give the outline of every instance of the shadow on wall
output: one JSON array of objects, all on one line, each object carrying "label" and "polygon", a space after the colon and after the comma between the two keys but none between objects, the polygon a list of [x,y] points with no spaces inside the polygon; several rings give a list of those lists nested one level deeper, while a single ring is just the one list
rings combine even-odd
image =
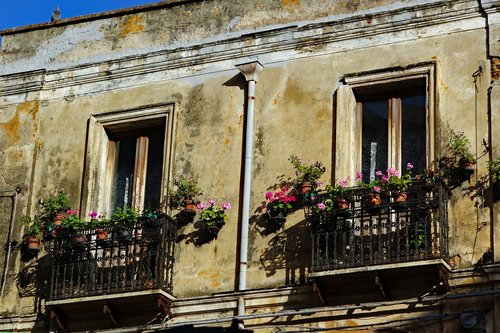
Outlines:
[{"label": "shadow on wall", "polygon": [[15,276],[16,284],[20,297],[34,297],[33,308],[33,312],[38,314],[37,322],[34,331],[41,328],[44,332],[49,327],[45,327],[47,321],[45,320],[44,307],[45,300],[47,300],[50,292],[50,281],[53,263],[50,255],[45,255],[25,267]]},{"label": "shadow on wall", "polygon": [[[178,243],[183,241],[187,244],[193,244],[197,247],[207,244],[217,239],[220,229],[214,230],[208,230],[200,220],[194,221],[195,215],[186,215],[185,212],[180,212],[173,217],[173,218],[179,228],[180,228],[176,241]],[[184,226],[192,225],[193,227],[192,231],[185,232]]]},{"label": "shadow on wall", "polygon": [[267,247],[264,252],[260,257],[260,261],[266,272],[267,277],[275,275],[278,270],[285,270],[286,274],[286,285],[297,284],[306,284],[306,273],[309,271],[311,262],[311,246],[310,227],[305,219],[290,227],[279,232],[270,239]]}]

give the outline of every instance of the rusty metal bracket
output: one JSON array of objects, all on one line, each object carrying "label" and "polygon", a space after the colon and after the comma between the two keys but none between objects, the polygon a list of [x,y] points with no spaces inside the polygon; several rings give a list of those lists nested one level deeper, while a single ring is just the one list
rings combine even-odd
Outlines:
[{"label": "rusty metal bracket", "polygon": [[[64,326],[61,323],[61,322],[58,317],[54,309],[51,309],[49,313],[49,316],[51,324],[55,324],[61,331],[64,330]],[[51,326],[53,325],[49,325]]]},{"label": "rusty metal bracket", "polygon": [[107,301],[104,301],[103,304],[103,313],[108,316],[108,317],[112,322],[114,325],[118,325],[118,323],[115,318],[112,311],[110,306]]},{"label": "rusty metal bracket", "polygon": [[326,304],[325,303],[324,298],[323,299],[321,291],[318,285],[314,280],[312,283],[312,288],[313,290],[316,294],[318,298],[322,305]]},{"label": "rusty metal bracket", "polygon": [[164,323],[168,321],[169,319],[173,317],[173,312],[172,314],[171,308],[172,302],[168,301],[163,300],[165,299],[159,298],[157,302],[157,307],[161,309],[163,313],[164,317],[162,321],[162,323]]},{"label": "rusty metal bracket", "polygon": [[379,273],[376,273],[375,278],[375,284],[379,289],[380,292],[384,298],[387,298],[387,294],[385,290],[381,279],[378,274]]},{"label": "rusty metal bracket", "polygon": [[451,287],[450,287],[448,279],[449,275],[447,271],[444,267],[440,267],[439,270],[438,275],[439,273],[439,278],[444,289],[444,292],[447,292],[451,291]]}]

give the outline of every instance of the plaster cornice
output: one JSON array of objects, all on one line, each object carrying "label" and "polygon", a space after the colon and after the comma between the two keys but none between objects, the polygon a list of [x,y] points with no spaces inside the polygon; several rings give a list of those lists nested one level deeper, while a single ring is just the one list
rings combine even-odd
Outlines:
[{"label": "plaster cornice", "polygon": [[[98,91],[123,88],[130,84],[139,85],[168,79],[164,73],[178,69],[184,69],[194,75],[205,70],[208,64],[228,62],[232,65],[223,67],[233,69],[234,64],[250,58],[263,57],[282,52],[281,59],[285,60],[307,56],[324,54],[343,51],[334,47],[336,43],[361,40],[365,43],[377,43],[372,41],[376,36],[391,35],[383,43],[391,43],[391,36],[398,33],[410,32],[425,28],[448,24],[447,28],[439,29],[439,34],[444,34],[483,28],[484,24],[476,1],[468,0],[455,0],[421,5],[382,12],[358,15],[336,20],[327,20],[301,25],[294,25],[242,34],[238,36],[190,46],[171,49],[166,48],[159,51],[122,57],[75,66],[70,64],[60,69],[47,70],[43,84],[23,83],[22,77],[30,77],[33,72],[7,74],[0,76],[0,96],[9,96],[41,89],[51,91],[78,86],[107,82],[106,87],[93,87],[92,92]],[[460,21],[471,21],[470,25],[461,27],[455,24]]]}]

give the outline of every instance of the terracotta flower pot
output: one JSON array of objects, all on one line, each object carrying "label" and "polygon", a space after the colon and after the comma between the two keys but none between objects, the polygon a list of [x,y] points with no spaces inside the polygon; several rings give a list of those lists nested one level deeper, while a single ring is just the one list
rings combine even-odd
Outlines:
[{"label": "terracotta flower pot", "polygon": [[190,213],[194,213],[195,215],[197,208],[197,206],[194,200],[186,200],[184,203],[184,211]]},{"label": "terracotta flower pot", "polygon": [[466,174],[470,176],[470,175],[474,174],[475,170],[475,163],[472,161],[465,161],[464,164],[464,170]]},{"label": "terracotta flower pot", "polygon": [[88,238],[83,234],[77,234],[73,237],[72,241],[72,245],[73,249],[80,251],[83,251],[87,249],[88,247]]},{"label": "terracotta flower pot", "polygon": [[381,197],[379,193],[368,193],[365,197],[365,206],[370,207],[375,207],[380,205],[381,203]]},{"label": "terracotta flower pot", "polygon": [[395,204],[396,203],[403,203],[407,201],[408,196],[407,192],[397,192],[392,195]]},{"label": "terracotta flower pot", "polygon": [[310,182],[306,182],[301,184],[300,189],[301,194],[305,194],[311,191],[312,189],[312,183]]},{"label": "terracotta flower pot", "polygon": [[82,234],[76,234],[74,238],[74,242],[78,244],[83,244],[88,242],[88,240],[86,236]]},{"label": "terracotta flower pot", "polygon": [[350,205],[347,199],[343,198],[337,198],[335,202],[335,209],[339,210],[343,210],[348,209]]},{"label": "terracotta flower pot", "polygon": [[106,230],[102,229],[98,229],[96,232],[96,239],[99,241],[103,241],[108,239],[109,232]]},{"label": "terracotta flower pot", "polygon": [[37,237],[33,236],[27,239],[28,249],[34,251],[39,251],[40,245],[40,241]]},{"label": "terracotta flower pot", "polygon": [[53,225],[58,226],[60,226],[61,225],[63,220],[66,216],[66,214],[64,213],[57,213],[54,218],[53,221]]}]

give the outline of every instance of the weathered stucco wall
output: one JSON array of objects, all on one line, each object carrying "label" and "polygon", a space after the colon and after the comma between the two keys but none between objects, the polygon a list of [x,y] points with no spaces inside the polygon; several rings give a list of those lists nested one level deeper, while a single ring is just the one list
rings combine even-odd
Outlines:
[{"label": "weathered stucco wall", "polygon": [[[33,178],[33,202],[61,189],[69,193],[74,206],[79,204],[84,163],[87,123],[89,115],[127,109],[163,102],[178,102],[175,155],[173,167],[175,174],[192,170],[200,174],[200,182],[207,196],[232,201],[234,209],[230,212],[230,221],[215,242],[196,248],[188,238],[179,244],[176,268],[176,294],[180,296],[197,295],[220,291],[231,291],[234,287],[234,272],[237,262],[236,251],[243,127],[244,81],[235,69],[230,68],[216,76],[201,81],[196,77],[179,79],[157,84],[70,98],[52,100],[47,93],[45,101],[23,105],[42,105],[39,118],[37,166]],[[375,48],[370,48],[317,57],[312,62],[309,58],[280,62],[265,68],[257,85],[255,126],[256,130],[252,192],[252,212],[256,213],[267,189],[277,183],[278,176],[293,177],[293,171],[287,157],[293,154],[324,162],[328,168],[322,180],[329,181],[332,168],[333,96],[338,81],[346,73],[394,67],[434,60],[439,70],[437,92],[438,138],[448,128],[464,132],[474,144],[484,138],[469,125],[476,122],[484,129],[486,125],[486,114],[474,114],[474,85],[470,77],[484,58],[484,48],[468,54],[467,59],[461,56],[463,42],[472,43],[482,37],[482,32],[478,31]],[[310,263],[310,239],[307,235],[308,227],[300,209],[287,222],[287,228],[276,235],[261,236],[253,224],[251,228],[249,278],[250,288],[258,288],[304,282]],[[459,253],[467,264],[475,262],[488,247],[489,229],[485,228],[476,234],[477,223],[474,202],[461,187],[453,191],[450,218],[451,254]],[[233,85],[226,83],[236,76]]]},{"label": "weathered stucco wall", "polygon": [[[47,88],[26,95],[10,93],[0,100],[0,170],[0,189],[18,186],[24,189],[17,216],[36,210],[38,200],[60,190],[67,192],[74,207],[80,206],[83,188],[88,121],[91,115],[136,108],[159,103],[175,103],[176,126],[172,175],[192,171],[200,174],[200,183],[206,199],[229,200],[233,205],[228,222],[213,242],[199,246],[194,245],[192,225],[182,228],[175,259],[174,294],[179,298],[234,291],[238,261],[238,227],[240,212],[245,92],[245,80],[233,65],[249,58],[258,58],[265,66],[256,87],[255,138],[251,204],[248,286],[252,290],[305,283],[311,264],[311,243],[310,228],[300,209],[288,218],[284,229],[268,235],[263,234],[259,224],[259,207],[266,191],[282,177],[294,177],[288,158],[291,154],[324,162],[327,168],[323,181],[328,182],[335,166],[332,160],[335,104],[333,97],[339,81],[345,74],[429,63],[436,64],[435,135],[437,157],[443,152],[450,129],[464,133],[471,140],[476,157],[482,156],[482,139],[488,140],[487,92],[490,75],[485,71],[481,74],[477,93],[472,75],[482,66],[488,69],[487,48],[482,18],[474,17],[461,24],[442,22],[437,26],[359,36],[284,49],[267,50],[261,55],[246,54],[243,45],[240,59],[225,58],[213,59],[201,64],[194,62],[150,72],[144,71],[119,78],[120,70],[150,64],[148,57],[136,57],[128,63],[99,62],[85,67],[68,68],[48,72]],[[72,64],[106,60],[149,50],[174,49],[180,45],[203,43],[236,36],[247,31],[268,30],[276,26],[331,20],[353,12],[363,15],[383,6],[388,10],[420,1],[361,1],[320,3],[315,1],[220,1],[188,2],[176,6],[105,19],[5,35],[0,61],[4,65],[0,72],[6,74],[26,69],[59,69]],[[485,175],[485,156],[478,160],[478,174],[452,191],[449,209],[450,255],[459,254],[462,260],[458,267],[471,267],[490,246],[491,214],[476,185],[478,180]],[[17,285],[10,283],[0,313],[30,313],[32,308],[17,305]],[[499,156],[498,141],[495,137],[492,155]],[[500,121],[492,121],[492,133],[498,133]],[[244,37],[252,47],[260,44],[251,37]],[[358,24],[371,25],[371,17]],[[180,54],[196,56],[206,51]],[[87,74],[92,80],[78,83]],[[20,235],[20,225],[16,225],[16,236]],[[498,94],[497,89],[492,94],[493,101]],[[401,15],[417,16],[405,11]]]},{"label": "weathered stucco wall", "polygon": [[[342,2],[319,2],[312,0],[276,0],[242,1],[185,1],[173,6],[165,5],[154,11],[147,11],[105,19],[68,25],[56,26],[49,29],[40,29],[4,36],[0,63],[4,64],[9,63],[9,68],[3,69],[9,71],[30,68],[58,68],[69,63],[83,63],[101,60],[118,55],[136,55],[166,48],[173,49],[190,45],[202,44],[230,38],[239,38],[243,35],[290,25],[309,23],[329,17],[333,19],[341,19],[354,12],[358,15],[369,14],[375,10],[403,7],[424,1],[418,0],[392,1],[382,0],[376,2],[361,0]],[[413,15],[409,12],[404,15]]]}]

